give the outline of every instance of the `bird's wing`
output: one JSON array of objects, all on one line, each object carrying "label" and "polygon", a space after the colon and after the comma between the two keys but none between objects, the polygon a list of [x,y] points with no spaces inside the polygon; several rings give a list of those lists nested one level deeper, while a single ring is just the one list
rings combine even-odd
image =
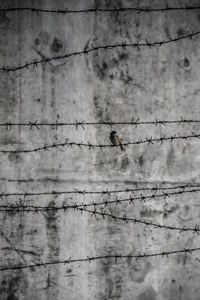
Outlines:
[{"label": "bird's wing", "polygon": [[116,134],[116,139],[119,144],[121,144],[121,140]]}]

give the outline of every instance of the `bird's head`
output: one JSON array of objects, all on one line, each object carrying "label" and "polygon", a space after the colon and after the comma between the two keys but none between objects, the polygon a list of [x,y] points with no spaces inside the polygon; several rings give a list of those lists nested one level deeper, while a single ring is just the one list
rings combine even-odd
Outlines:
[{"label": "bird's head", "polygon": [[117,132],[116,131],[112,131],[110,134],[110,136],[112,136],[116,135]]}]

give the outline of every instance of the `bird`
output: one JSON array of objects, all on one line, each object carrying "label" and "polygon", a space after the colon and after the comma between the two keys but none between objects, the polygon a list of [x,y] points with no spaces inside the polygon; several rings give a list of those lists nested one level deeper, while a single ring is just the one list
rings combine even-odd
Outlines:
[{"label": "bird", "polygon": [[119,145],[121,150],[121,151],[125,151],[125,149],[121,143],[122,139],[119,138],[116,131],[111,131],[110,136],[110,140],[111,142],[114,146]]}]

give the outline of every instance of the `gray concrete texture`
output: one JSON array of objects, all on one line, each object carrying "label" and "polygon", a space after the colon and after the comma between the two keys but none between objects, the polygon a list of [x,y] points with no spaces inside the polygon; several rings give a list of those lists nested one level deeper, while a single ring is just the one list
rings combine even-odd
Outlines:
[{"label": "gray concrete texture", "polygon": [[[145,120],[186,118],[199,119],[200,71],[199,36],[189,40],[184,40],[157,48],[121,49],[94,52],[86,56],[80,56],[40,65],[36,68],[0,75],[0,121],[68,121],[80,120],[91,121],[127,121],[131,118]],[[53,150],[48,152],[0,155],[0,192],[44,191],[81,189],[94,190],[160,186],[173,186],[181,183],[200,183],[199,161],[199,141],[195,139],[170,143],[130,146],[123,154],[118,148],[94,149],[67,148],[63,151]],[[0,300],[7,300],[65,300],[121,299],[126,300],[200,300],[199,269],[199,253],[187,256],[179,254],[164,258],[124,259],[116,262],[112,259],[64,265],[58,265],[29,269],[0,272]],[[109,218],[93,218],[90,214],[71,211],[66,212],[12,215],[0,212],[1,223],[0,248],[0,265],[28,264],[61,259],[114,254],[114,251],[125,254],[160,252],[200,246],[199,237],[191,232],[182,233],[113,221]],[[200,23],[200,11],[137,14],[133,12],[63,15],[23,12],[0,14],[0,65],[18,64],[31,59],[59,55],[94,45],[110,44],[122,41],[151,41],[162,40],[199,29]],[[141,218],[168,225],[193,226],[199,223],[200,213],[197,194],[184,195],[142,203],[109,206],[115,214]],[[9,131],[2,128],[0,132],[0,146],[4,149],[28,148],[69,140],[108,143],[110,127],[94,126],[83,129],[72,127],[33,129],[13,128]],[[178,6],[186,4],[199,5],[199,1],[124,1],[88,1],[73,0],[17,1],[1,1],[1,7],[30,6],[53,9],[66,7],[70,8],[146,6],[155,7],[170,5]],[[196,124],[153,126],[115,126],[116,131],[125,141],[164,135],[199,133],[200,126]],[[49,205],[109,199],[115,196],[70,196],[21,198],[23,204]],[[15,203],[20,197],[4,199],[3,203]]]}]

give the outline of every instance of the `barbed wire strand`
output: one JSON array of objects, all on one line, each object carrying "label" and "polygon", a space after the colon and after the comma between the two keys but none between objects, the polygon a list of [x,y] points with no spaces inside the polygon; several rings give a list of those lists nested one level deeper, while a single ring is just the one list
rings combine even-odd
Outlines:
[{"label": "barbed wire strand", "polygon": [[200,123],[200,120],[197,120],[185,119],[181,116],[180,120],[157,120],[157,119],[153,121],[142,121],[138,118],[137,117],[134,121],[133,117],[132,120],[128,122],[126,121],[114,121],[116,122],[111,121],[91,122],[79,121],[75,120],[74,122],[60,122],[57,120],[53,122],[45,122],[31,121],[19,123],[10,122],[0,123],[0,127],[6,127],[7,130],[11,130],[13,126],[14,127],[27,127],[31,130],[35,128],[39,130],[41,126],[42,127],[52,127],[56,129],[59,127],[72,126],[73,126],[77,129],[80,127],[85,130],[85,126],[97,126],[101,125],[108,126],[112,127],[118,125],[129,125],[134,126],[137,128],[138,125],[156,125],[154,126],[162,125],[164,126],[170,124],[179,124],[177,125],[195,123]]},{"label": "barbed wire strand", "polygon": [[[78,207],[78,205],[73,205],[72,207],[66,206],[62,206],[62,210],[65,212],[70,209],[76,210],[81,212],[81,213],[85,212],[90,214],[92,218],[94,216],[97,220],[97,216],[101,216],[104,220],[106,216],[110,218],[116,222],[121,222],[121,221],[126,223],[141,224],[146,226],[147,227],[152,227],[155,229],[161,229],[179,231],[179,233],[185,232],[191,231],[189,232],[195,233],[199,235],[200,229],[198,224],[197,224],[193,227],[188,227],[184,226],[180,227],[172,225],[162,225],[158,223],[151,221],[143,220],[145,219],[133,218],[127,217],[125,213],[123,216],[118,216],[113,213],[111,209],[108,210],[111,212],[106,212],[105,210],[97,211],[96,208],[92,209],[87,209],[83,203],[82,207]],[[21,208],[17,207],[13,207],[15,206],[8,208],[4,209],[3,207],[0,211],[9,212],[13,214],[18,214],[21,212],[26,212],[29,210],[25,211],[19,209]],[[50,209],[49,208],[45,208],[44,212],[53,211],[58,211],[58,207],[54,207]],[[34,210],[34,213],[39,213],[39,208],[38,210]],[[31,207],[30,210],[28,211],[31,211]]]},{"label": "barbed wire strand", "polygon": [[153,221],[147,221],[143,219],[133,218],[127,217],[125,213],[123,216],[119,216],[115,215],[110,209],[110,213],[105,211],[98,211],[95,209],[92,210],[84,208],[75,208],[75,210],[79,210],[81,213],[84,212],[90,213],[92,218],[94,216],[97,220],[97,216],[99,216],[105,219],[105,217],[108,217],[115,221],[116,223],[121,221],[126,223],[126,224],[130,223],[137,224],[141,224],[146,226],[147,227],[152,227],[155,229],[159,229],[170,230],[179,231],[179,233],[187,232],[189,231],[195,234],[199,235],[200,229],[198,224],[197,224],[193,227],[188,227],[184,226],[180,227],[172,225],[162,225],[158,223],[154,223]]},{"label": "barbed wire strand", "polygon": [[130,189],[131,188],[113,190],[109,190],[95,191],[81,190],[77,188],[73,188],[75,189],[71,191],[60,191],[40,192],[26,192],[28,191],[21,193],[22,192],[6,193],[4,192],[0,193],[0,198],[2,201],[4,197],[17,196],[21,196],[25,198],[28,196],[35,196],[56,195],[75,194],[79,194],[84,196],[87,195],[107,195],[119,193],[129,193],[140,191],[150,191],[155,192],[159,191],[179,189],[183,190],[187,188],[196,188],[200,186],[200,184],[185,184],[180,185],[167,187],[162,187],[154,186],[149,188],[147,187],[136,188]]},{"label": "barbed wire strand", "polygon": [[62,55],[59,55],[51,57],[47,57],[40,60],[34,59],[33,61],[29,62],[25,62],[24,64],[20,64],[15,66],[4,66],[0,68],[0,72],[7,72],[5,73],[13,72],[24,69],[28,69],[31,65],[34,68],[38,66],[38,64],[50,62],[54,60],[59,60],[64,59],[75,56],[84,55],[100,50],[112,50],[117,48],[121,48],[124,49],[129,47],[138,49],[139,51],[140,47],[148,47],[150,48],[156,46],[161,46],[167,44],[176,42],[185,39],[190,39],[190,40],[194,37],[200,34],[200,31],[195,32],[193,32],[186,34],[184,34],[180,36],[180,34],[176,37],[165,40],[160,41],[150,42],[146,39],[146,42],[141,42],[129,43],[126,41],[114,44],[107,45],[93,46],[92,44],[91,48],[85,49],[81,51],[76,51]]},{"label": "barbed wire strand", "polygon": [[[88,141],[88,143],[78,142],[71,142],[66,139],[66,141],[62,143],[54,143],[50,145],[45,144],[44,146],[36,147],[38,148],[28,149],[9,150],[5,150],[1,149],[0,153],[6,154],[11,153],[29,153],[43,151],[47,151],[51,149],[53,149],[62,150],[59,148],[67,147],[71,147],[76,146],[80,148],[85,147],[89,149],[89,150],[97,148],[104,149],[102,148],[107,148],[120,147],[120,145],[102,144],[93,144]],[[147,145],[154,144],[155,142],[159,143],[160,141],[161,145],[164,141],[170,141],[172,142],[176,140],[186,140],[195,138],[199,139],[200,138],[200,134],[192,133],[190,135],[184,136],[176,136],[176,135],[168,137],[164,136],[159,138],[154,138],[150,137],[143,140],[142,139],[134,142],[121,143],[124,147],[128,147],[130,145],[149,144]]]},{"label": "barbed wire strand", "polygon": [[104,200],[96,202],[95,201],[88,203],[83,203],[79,204],[75,203],[69,205],[64,204],[64,202],[62,206],[54,206],[52,207],[48,205],[47,206],[25,205],[23,205],[20,203],[15,202],[14,204],[7,205],[0,205],[0,211],[13,211],[11,210],[18,212],[30,212],[51,211],[57,211],[61,210],[74,209],[82,207],[84,208],[93,206],[94,208],[98,206],[104,205],[105,207],[111,204],[117,204],[115,205],[121,204],[127,202],[134,205],[134,201],[138,200],[142,202],[146,202],[146,200],[154,200],[158,198],[165,198],[163,199],[169,198],[173,196],[179,196],[183,194],[191,193],[200,192],[200,189],[196,189],[188,190],[182,189],[182,190],[174,192],[163,192],[160,194],[156,194],[156,190],[154,190],[154,193],[149,195],[140,194],[139,196],[135,197],[130,196],[129,198],[121,199],[120,200],[117,196],[114,200]]},{"label": "barbed wire strand", "polygon": [[104,259],[108,259],[113,258],[115,263],[120,259],[128,259],[132,258],[137,260],[139,259],[151,257],[155,257],[159,256],[163,258],[163,257],[167,257],[170,255],[181,253],[186,254],[184,255],[191,254],[196,251],[200,251],[200,247],[196,247],[198,248],[186,248],[179,250],[166,251],[154,253],[146,253],[130,254],[124,255],[115,251],[114,250],[114,254],[110,254],[98,256],[87,256],[86,258],[82,258],[74,259],[72,257],[66,258],[68,259],[50,261],[44,262],[42,261],[37,263],[21,265],[5,266],[0,267],[0,271],[12,270],[16,270],[23,269],[40,267],[45,266],[62,264],[64,265],[72,263],[81,262],[90,262]]},{"label": "barbed wire strand", "polygon": [[136,6],[138,7],[123,7],[115,8],[117,7],[109,8],[97,8],[75,9],[70,9],[68,8],[51,10],[53,9],[43,9],[31,7],[12,7],[4,8],[0,9],[0,12],[4,13],[20,11],[27,11],[38,14],[39,16],[39,13],[51,13],[59,15],[78,14],[82,13],[88,15],[86,14],[93,13],[107,13],[105,12],[112,13],[131,12],[142,13],[159,12],[180,11],[184,11],[199,10],[200,6],[196,6],[184,5],[186,6],[178,7],[168,6],[160,8],[142,7]]}]

